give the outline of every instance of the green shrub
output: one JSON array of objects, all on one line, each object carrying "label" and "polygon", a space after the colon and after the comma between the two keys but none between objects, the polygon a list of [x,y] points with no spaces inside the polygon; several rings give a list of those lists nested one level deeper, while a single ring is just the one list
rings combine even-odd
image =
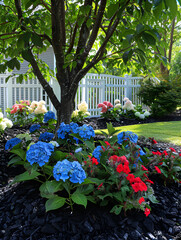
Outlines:
[{"label": "green shrub", "polygon": [[142,82],[141,85],[138,95],[142,100],[142,103],[150,107],[152,115],[155,117],[160,117],[166,115],[175,111],[177,106],[180,102],[179,96],[179,92],[176,86],[171,83],[172,82],[160,81],[159,83],[149,78]]}]

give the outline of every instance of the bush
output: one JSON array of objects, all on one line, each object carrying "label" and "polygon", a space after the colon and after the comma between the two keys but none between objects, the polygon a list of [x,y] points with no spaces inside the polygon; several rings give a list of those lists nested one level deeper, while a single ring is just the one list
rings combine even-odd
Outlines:
[{"label": "bush", "polygon": [[158,83],[157,83],[153,80],[149,78],[150,79],[147,79],[143,82],[141,82],[141,86],[138,95],[141,99],[143,104],[144,104],[150,107],[152,115],[155,117],[160,117],[166,115],[175,111],[177,106],[178,105],[180,101],[179,97],[179,93],[176,88],[171,82],[162,81]]}]

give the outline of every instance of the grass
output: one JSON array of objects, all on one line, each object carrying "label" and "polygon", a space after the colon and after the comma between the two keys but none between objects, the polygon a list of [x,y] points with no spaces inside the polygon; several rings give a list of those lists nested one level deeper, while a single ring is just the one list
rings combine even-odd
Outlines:
[{"label": "grass", "polygon": [[[154,139],[158,141],[169,142],[177,145],[181,145],[181,121],[172,121],[168,122],[159,122],[146,124],[132,125],[117,127],[114,129],[120,129],[120,133],[122,131],[131,131],[135,133],[139,136],[150,137],[154,137]],[[95,133],[97,134],[101,134],[100,130],[96,130]],[[104,130],[105,132],[108,130]]]}]

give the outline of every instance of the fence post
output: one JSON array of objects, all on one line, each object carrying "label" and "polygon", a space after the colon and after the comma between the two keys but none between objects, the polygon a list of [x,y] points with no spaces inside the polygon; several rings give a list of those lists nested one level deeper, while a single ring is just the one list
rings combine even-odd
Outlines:
[{"label": "fence post", "polygon": [[131,80],[132,75],[125,74],[124,79],[125,77],[125,82],[124,93],[124,97],[126,97],[130,99],[132,102],[132,87],[130,82]]},{"label": "fence post", "polygon": [[12,87],[13,89],[12,78],[9,78],[8,82],[7,83],[7,108],[11,108],[13,105],[13,98],[12,95],[13,97]]},{"label": "fence post", "polygon": [[106,84],[106,80],[103,78],[105,77],[100,74],[100,82],[102,86],[101,85],[100,92],[101,90],[100,94],[101,98],[100,96],[100,102],[98,103],[103,103],[105,100]]}]

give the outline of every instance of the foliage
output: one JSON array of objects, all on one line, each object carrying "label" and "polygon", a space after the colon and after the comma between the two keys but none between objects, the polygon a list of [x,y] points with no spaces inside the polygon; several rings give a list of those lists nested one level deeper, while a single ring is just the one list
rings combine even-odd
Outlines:
[{"label": "foliage", "polygon": [[3,114],[0,108],[0,135],[3,133],[6,128],[11,128],[13,125],[12,121],[8,119],[3,117]]},{"label": "foliage", "polygon": [[174,87],[172,83],[165,81],[160,81],[160,83],[157,83],[153,80],[149,78],[144,81],[141,84],[138,95],[142,100],[142,102],[146,105],[150,107],[152,115],[156,117],[160,117],[164,115],[166,115],[173,112],[176,108],[179,103],[180,99],[179,97],[179,93],[175,85]]},{"label": "foliage", "polygon": [[78,123],[83,121],[84,119],[85,118],[91,115],[90,114],[88,111],[88,106],[86,102],[80,102],[82,103],[78,104],[78,110],[74,110],[71,117],[71,121],[72,121],[76,123],[76,122]]},{"label": "foliage", "polygon": [[11,109],[10,108],[6,109],[7,115],[8,118],[11,119],[14,124],[19,124],[17,125],[23,126],[34,123],[42,123],[43,121],[44,113],[48,112],[45,106],[45,101],[42,100],[38,102],[37,101],[33,101],[31,104],[29,100],[22,100],[19,102],[15,102],[17,103],[13,105]]},{"label": "foliage", "polygon": [[[75,123],[71,123],[70,125],[66,124],[60,126],[59,137],[58,141],[63,140],[68,143],[71,142],[71,148],[61,144],[53,144],[52,140],[51,142],[32,141],[31,136],[24,134],[18,135],[16,139],[11,139],[6,143],[12,155],[9,165],[24,165],[25,172],[15,177],[12,183],[30,180],[38,180],[41,184],[39,189],[41,196],[47,199],[45,205],[46,211],[55,210],[67,204],[73,209],[74,204],[82,205],[86,208],[88,201],[90,201],[101,206],[111,206],[110,211],[118,215],[122,210],[126,211],[133,208],[142,210],[148,217],[150,210],[149,201],[156,203],[157,201],[154,195],[154,191],[150,185],[154,183],[148,178],[149,171],[146,167],[154,163],[155,167],[151,172],[158,172],[158,165],[165,177],[171,178],[175,181],[180,181],[178,176],[181,157],[178,157],[176,163],[171,162],[172,169],[170,172],[170,167],[167,168],[168,176],[166,175],[165,164],[159,165],[160,158],[147,150],[145,151],[137,144],[138,136],[131,132],[122,132],[115,136],[116,130],[108,123],[108,134],[106,139],[95,143],[93,137],[94,133],[88,126],[80,127]],[[79,143],[75,140],[79,138]]]},{"label": "foliage", "polygon": [[[58,122],[70,122],[71,116],[74,109],[74,101],[79,82],[86,73],[100,62],[104,61],[105,66],[114,67],[125,71],[129,71],[129,65],[134,65],[136,70],[145,69],[157,51],[158,54],[154,61],[165,61],[163,50],[158,52],[159,46],[164,45],[163,34],[164,27],[160,23],[160,21],[167,25],[169,19],[173,19],[178,13],[177,0],[166,0],[152,1],[148,0],[142,1],[136,1],[132,0],[128,1],[82,1],[78,2],[74,1],[70,1],[66,2],[57,0],[51,2],[39,0],[34,1],[30,0],[14,1],[10,2],[5,0],[0,5],[1,24],[0,25],[0,48],[1,52],[0,63],[0,72],[11,71],[15,69],[19,70],[21,66],[21,62],[26,61],[31,65],[26,76],[19,74],[17,80],[20,84],[25,77],[30,78],[36,76],[47,94],[58,113]],[[48,82],[50,79],[50,70],[45,62],[40,59],[39,55],[51,46],[55,56],[56,64],[55,75],[61,88],[61,99],[58,99],[55,93]]]}]

